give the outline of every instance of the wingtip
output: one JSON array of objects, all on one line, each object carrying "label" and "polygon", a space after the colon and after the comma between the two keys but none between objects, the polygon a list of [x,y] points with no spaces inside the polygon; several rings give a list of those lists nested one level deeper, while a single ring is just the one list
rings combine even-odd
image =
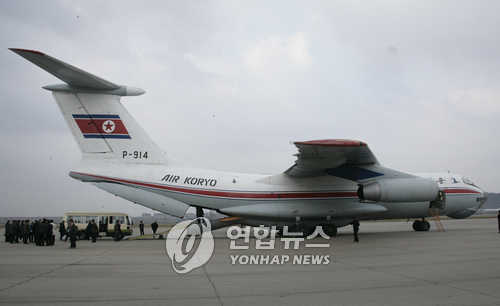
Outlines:
[{"label": "wingtip", "polygon": [[45,54],[39,51],[35,50],[26,49],[20,48],[7,48],[12,51],[19,54],[20,53],[31,53],[41,55],[45,55]]}]

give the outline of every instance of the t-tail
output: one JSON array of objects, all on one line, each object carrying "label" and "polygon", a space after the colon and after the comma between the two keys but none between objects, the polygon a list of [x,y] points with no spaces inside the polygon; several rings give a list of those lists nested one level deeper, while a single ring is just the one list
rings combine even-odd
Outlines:
[{"label": "t-tail", "polygon": [[44,89],[51,91],[82,153],[83,159],[110,160],[128,163],[157,164],[162,164],[166,162],[164,153],[150,138],[123,106],[119,99],[123,96],[134,96],[141,95],[146,92],[139,88],[117,85],[38,51],[11,48],[12,51],[38,66],[66,83],[62,84],[43,86]]}]

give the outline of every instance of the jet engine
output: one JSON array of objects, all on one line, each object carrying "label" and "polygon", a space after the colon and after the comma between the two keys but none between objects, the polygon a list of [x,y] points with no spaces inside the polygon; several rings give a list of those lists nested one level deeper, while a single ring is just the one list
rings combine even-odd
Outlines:
[{"label": "jet engine", "polygon": [[406,178],[386,179],[373,182],[364,185],[360,185],[357,192],[358,196],[361,200],[367,200],[379,202],[416,202],[433,201],[437,199],[439,194],[439,188],[437,183],[429,179],[414,177],[416,178]]}]

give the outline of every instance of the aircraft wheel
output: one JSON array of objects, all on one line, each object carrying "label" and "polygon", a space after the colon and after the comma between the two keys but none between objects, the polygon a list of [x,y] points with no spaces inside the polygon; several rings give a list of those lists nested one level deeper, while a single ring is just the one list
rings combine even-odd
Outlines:
[{"label": "aircraft wheel", "polygon": [[424,220],[425,221],[419,220],[415,220],[413,224],[413,229],[416,231],[429,231],[430,229],[430,224],[429,222]]},{"label": "aircraft wheel", "polygon": [[412,226],[414,230],[414,231],[418,231],[419,225],[418,227],[418,222],[419,222],[421,221],[415,220],[412,225]]},{"label": "aircraft wheel", "polygon": [[412,226],[415,231],[422,231],[423,227],[423,222],[419,220],[416,220],[414,221]]},{"label": "aircraft wheel", "polygon": [[424,231],[429,231],[431,226],[429,222],[427,221],[423,221],[424,229]]}]

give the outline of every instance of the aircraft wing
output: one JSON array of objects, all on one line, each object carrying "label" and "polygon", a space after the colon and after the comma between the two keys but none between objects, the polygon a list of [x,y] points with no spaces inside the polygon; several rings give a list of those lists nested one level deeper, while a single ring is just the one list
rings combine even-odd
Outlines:
[{"label": "aircraft wing", "polygon": [[328,139],[324,140],[300,141],[294,143],[298,149],[297,158],[294,165],[284,172],[291,177],[309,177],[323,175],[327,174],[355,181],[361,181],[384,175],[387,177],[412,177],[412,175],[386,168],[380,166],[374,154],[372,153],[367,144],[361,141],[340,139]]}]

